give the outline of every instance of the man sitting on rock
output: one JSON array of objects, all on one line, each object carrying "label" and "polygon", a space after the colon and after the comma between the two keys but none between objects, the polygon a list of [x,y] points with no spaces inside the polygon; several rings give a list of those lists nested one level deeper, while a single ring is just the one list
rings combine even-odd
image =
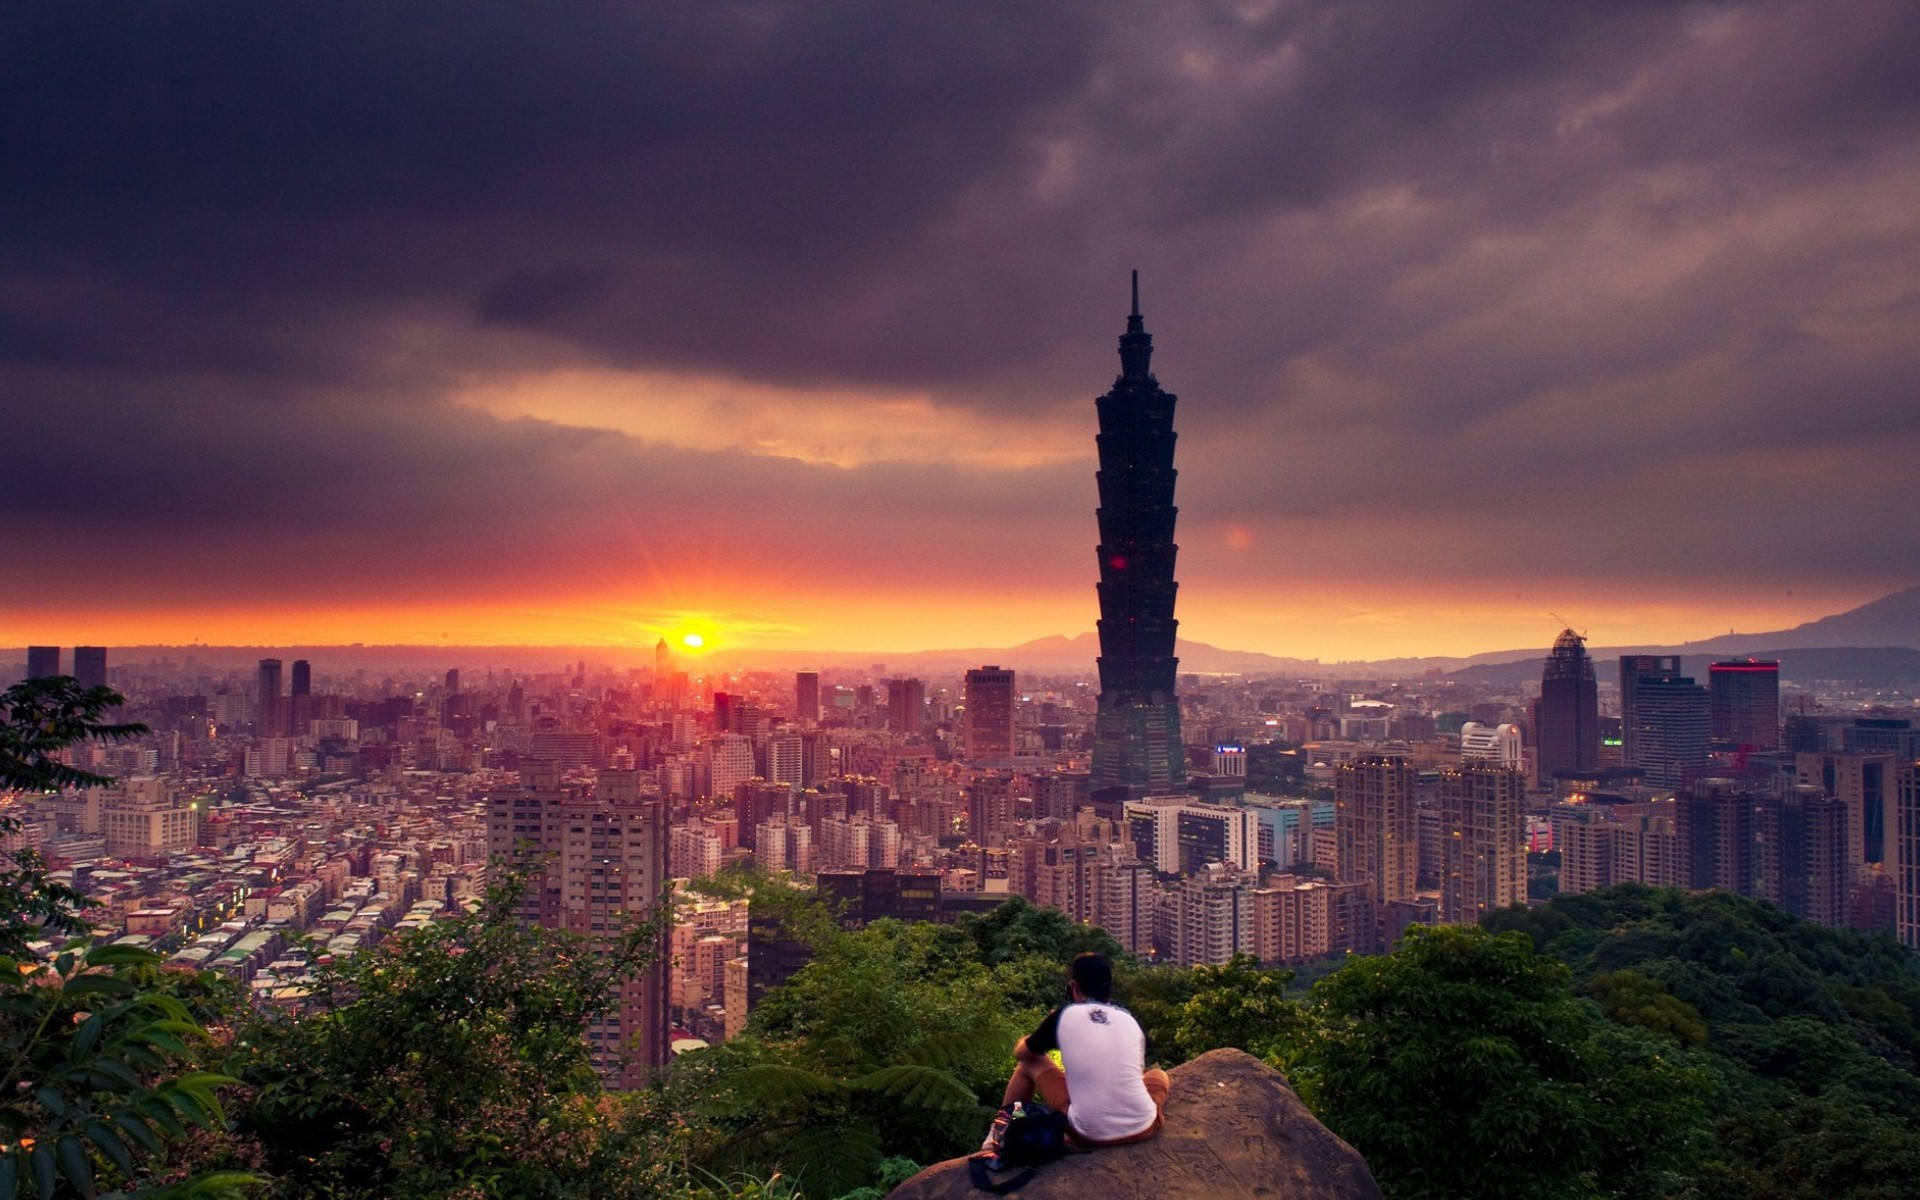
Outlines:
[{"label": "man sitting on rock", "polygon": [[[1168,1073],[1158,1068],[1144,1070],[1145,1035],[1135,1018],[1111,1002],[1112,970],[1110,961],[1102,954],[1084,952],[1072,962],[1068,993],[1072,1002],[1051,1011],[1034,1031],[1013,1048],[1017,1064],[1004,1095],[1003,1106],[1038,1095],[1043,1102],[1066,1116],[1073,1144],[1085,1147],[1111,1146],[1146,1140],[1159,1132],[1170,1085]],[[1062,1066],[1054,1066],[1047,1053],[1058,1049]]]}]

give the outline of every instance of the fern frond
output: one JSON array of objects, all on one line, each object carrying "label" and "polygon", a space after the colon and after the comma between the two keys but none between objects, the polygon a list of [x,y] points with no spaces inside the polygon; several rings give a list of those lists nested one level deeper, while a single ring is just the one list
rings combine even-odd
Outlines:
[{"label": "fern frond", "polygon": [[838,1081],[797,1067],[769,1063],[749,1066],[735,1073],[731,1082],[736,1095],[742,1100],[754,1105],[769,1108],[796,1108],[809,1106],[840,1093],[843,1087]]},{"label": "fern frond", "polygon": [[858,1093],[876,1094],[900,1105],[945,1112],[970,1111],[981,1107],[972,1092],[949,1072],[926,1066],[911,1064],[895,1064],[849,1081],[849,1087]]}]

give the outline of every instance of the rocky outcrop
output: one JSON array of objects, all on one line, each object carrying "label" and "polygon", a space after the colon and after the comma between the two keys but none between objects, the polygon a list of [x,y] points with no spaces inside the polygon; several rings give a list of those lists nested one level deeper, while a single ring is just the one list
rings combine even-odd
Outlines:
[{"label": "rocky outcrop", "polygon": [[[1172,1086],[1161,1135],[1144,1143],[1073,1154],[1042,1167],[1027,1185],[1007,1195],[1026,1200],[1214,1200],[1224,1197],[1271,1197],[1289,1200],[1379,1200],[1381,1194],[1360,1154],[1326,1128],[1302,1104],[1281,1073],[1242,1051],[1224,1048],[1203,1055],[1171,1071]],[[932,1165],[894,1190],[888,1200],[978,1200],[987,1195],[972,1186],[964,1158]]]}]

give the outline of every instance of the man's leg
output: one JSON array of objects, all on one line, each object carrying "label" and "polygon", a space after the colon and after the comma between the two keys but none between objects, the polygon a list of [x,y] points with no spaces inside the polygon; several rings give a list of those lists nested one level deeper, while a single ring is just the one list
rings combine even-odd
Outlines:
[{"label": "man's leg", "polygon": [[1003,1106],[1031,1099],[1037,1094],[1042,1101],[1056,1111],[1064,1112],[1068,1106],[1069,1095],[1065,1073],[1045,1057],[1029,1062],[1018,1061],[1003,1096]]},{"label": "man's leg", "polygon": [[1156,1106],[1157,1113],[1163,1115],[1166,1102],[1170,1092],[1170,1077],[1166,1071],[1157,1067],[1146,1070],[1143,1074],[1143,1084]]}]

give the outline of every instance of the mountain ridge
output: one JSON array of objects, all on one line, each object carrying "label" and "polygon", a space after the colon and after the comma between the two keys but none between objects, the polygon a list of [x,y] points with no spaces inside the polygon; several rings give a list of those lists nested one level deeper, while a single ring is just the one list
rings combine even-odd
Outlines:
[{"label": "mountain ridge", "polygon": [[[1804,670],[1820,669],[1819,651],[1855,651],[1855,656],[1881,654],[1897,680],[1920,672],[1907,658],[1920,659],[1920,589],[1919,585],[1785,630],[1746,634],[1734,633],[1669,645],[1589,646],[1596,661],[1637,652],[1699,658],[1759,655],[1783,658],[1783,673],[1792,678],[1856,678],[1852,675],[1794,675],[1786,662]],[[635,665],[651,662],[651,647],[495,645],[314,645],[294,646],[145,645],[110,648],[115,663],[192,656],[230,669],[262,656],[309,657],[329,670],[378,669],[394,665],[419,667],[473,666],[552,671],[578,660],[618,656]],[[964,647],[909,652],[722,649],[685,662],[697,674],[701,663],[716,669],[881,669],[893,674],[952,675],[989,663],[1041,675],[1092,674],[1098,653],[1097,635],[1090,630],[1074,635],[1054,634],[1005,647]],[[1546,646],[1449,656],[1327,661],[1231,649],[1180,638],[1175,645],[1182,674],[1272,676],[1324,679],[1417,676],[1436,673],[1491,683],[1544,657]]]}]

